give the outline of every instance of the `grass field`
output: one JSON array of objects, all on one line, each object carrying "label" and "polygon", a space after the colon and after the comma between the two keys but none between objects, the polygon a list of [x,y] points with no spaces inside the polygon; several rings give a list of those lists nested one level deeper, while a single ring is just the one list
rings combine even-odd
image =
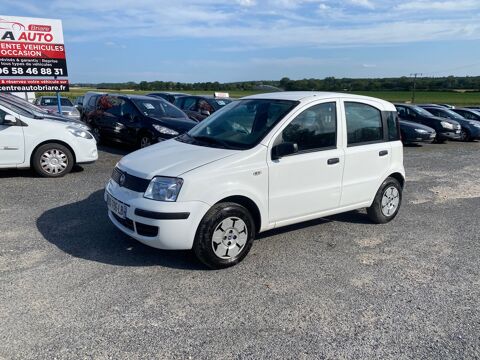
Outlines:
[{"label": "grass field", "polygon": [[[469,92],[465,93],[455,92],[429,92],[419,91],[416,95],[416,103],[446,103],[454,105],[480,105],[480,92]],[[393,102],[402,102],[411,101],[412,93],[407,91],[367,91],[363,92],[352,92],[355,94],[370,96],[379,98]],[[68,93],[62,93],[62,96],[66,96],[72,99],[83,94],[88,91],[98,91],[114,93],[131,94],[145,94],[152,91],[145,91],[125,90],[119,91],[105,90],[101,90],[85,88],[74,88],[72,87]],[[262,92],[260,91],[230,91],[229,93],[231,97],[237,98]],[[188,91],[184,91],[191,94],[206,94],[212,92],[206,91]],[[45,95],[51,95],[51,93],[45,93]]]}]

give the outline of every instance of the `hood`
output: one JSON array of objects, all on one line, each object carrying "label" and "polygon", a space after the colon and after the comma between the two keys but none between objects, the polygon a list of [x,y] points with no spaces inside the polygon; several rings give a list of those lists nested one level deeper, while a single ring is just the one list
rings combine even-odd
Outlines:
[{"label": "hood", "polygon": [[187,118],[182,119],[180,118],[154,118],[152,117],[151,119],[163,125],[180,133],[184,133],[188,131],[198,124],[198,123],[194,121]]},{"label": "hood", "polygon": [[436,116],[432,116],[428,118],[433,119],[439,121],[446,121],[452,123],[454,125],[459,125],[459,123],[458,121],[447,118],[440,117]]},{"label": "hood", "polygon": [[430,127],[427,126],[422,124],[405,120],[400,120],[400,126],[403,127],[419,129],[422,129],[431,132],[435,132],[435,130]]},{"label": "hood", "polygon": [[146,179],[150,179],[156,176],[167,176],[174,177],[179,176],[191,170],[233,155],[239,152],[238,150],[232,150],[187,144],[173,139],[171,139],[134,152],[122,158],[118,164],[118,167],[129,174]]}]

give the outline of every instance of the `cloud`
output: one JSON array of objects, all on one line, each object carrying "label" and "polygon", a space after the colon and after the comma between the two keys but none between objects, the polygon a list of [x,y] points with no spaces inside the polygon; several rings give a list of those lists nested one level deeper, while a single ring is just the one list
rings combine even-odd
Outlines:
[{"label": "cloud", "polygon": [[480,1],[476,0],[462,0],[458,1],[408,1],[398,5],[394,8],[397,10],[430,10],[453,11],[457,11],[461,10],[464,11],[469,10],[480,9]]}]

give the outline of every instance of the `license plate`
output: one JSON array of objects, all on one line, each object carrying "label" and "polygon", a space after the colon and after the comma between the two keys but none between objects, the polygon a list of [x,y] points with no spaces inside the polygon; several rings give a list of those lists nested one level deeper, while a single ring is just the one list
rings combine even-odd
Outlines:
[{"label": "license plate", "polygon": [[458,130],[457,129],[456,134],[460,134],[460,130]]},{"label": "license plate", "polygon": [[128,205],[125,204],[117,200],[107,192],[107,205],[108,209],[119,217],[125,220],[127,211]]}]

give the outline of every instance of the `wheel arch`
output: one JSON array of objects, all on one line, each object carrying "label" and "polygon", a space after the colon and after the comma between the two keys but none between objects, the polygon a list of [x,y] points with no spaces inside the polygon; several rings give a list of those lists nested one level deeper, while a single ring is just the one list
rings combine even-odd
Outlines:
[{"label": "wheel arch", "polygon": [[260,231],[262,223],[262,219],[260,210],[257,204],[253,200],[248,197],[240,195],[236,195],[232,196],[228,196],[216,202],[216,204],[224,202],[231,202],[236,203],[244,207],[249,211],[253,218],[255,225],[255,229],[257,233]]},{"label": "wheel arch", "polygon": [[403,190],[405,182],[405,180],[404,175],[399,172],[395,172],[391,174],[387,177],[391,177],[397,180],[400,184]]},{"label": "wheel arch", "polygon": [[63,141],[59,140],[46,140],[36,145],[34,149],[32,151],[30,155],[30,166],[34,165],[33,164],[33,158],[38,148],[44,145],[49,144],[58,144],[64,146],[68,149],[69,149],[72,154],[74,162],[74,166],[76,163],[76,156],[75,152],[71,146],[67,143]]}]

